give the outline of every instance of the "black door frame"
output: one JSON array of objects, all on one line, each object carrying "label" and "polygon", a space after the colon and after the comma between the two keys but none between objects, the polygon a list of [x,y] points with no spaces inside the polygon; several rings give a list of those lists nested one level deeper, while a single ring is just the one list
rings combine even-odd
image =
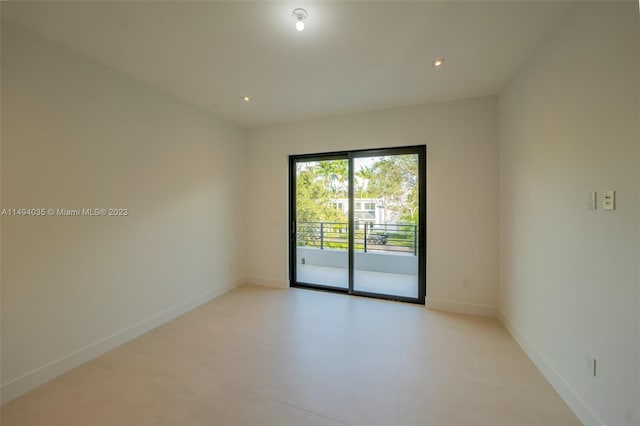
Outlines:
[{"label": "black door frame", "polygon": [[[426,290],[426,160],[426,145],[411,146],[375,149],[357,150],[312,154],[289,155],[289,258],[289,279],[291,287],[315,289],[368,297],[421,304],[425,304]],[[414,298],[365,292],[354,290],[354,252],[353,248],[354,234],[353,224],[354,220],[354,177],[353,163],[355,158],[390,155],[402,155],[404,154],[417,154],[419,159],[418,168],[419,211],[418,230],[418,297]],[[349,228],[348,249],[349,284],[347,289],[315,284],[300,282],[296,280],[297,273],[296,268],[297,263],[296,242],[296,162],[306,161],[343,160],[348,159],[349,186],[348,195],[349,203],[348,230]]]}]

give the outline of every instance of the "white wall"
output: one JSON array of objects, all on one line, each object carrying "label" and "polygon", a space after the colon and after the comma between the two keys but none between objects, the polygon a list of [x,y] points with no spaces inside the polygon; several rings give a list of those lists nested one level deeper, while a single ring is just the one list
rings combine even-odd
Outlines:
[{"label": "white wall", "polygon": [[4,401],[235,286],[243,277],[244,219],[244,131],[219,121],[172,98],[3,22],[2,31],[2,208],[128,208],[129,217],[2,217],[2,389]]},{"label": "white wall", "polygon": [[[355,268],[360,271],[371,271],[410,275],[418,275],[418,257],[411,254],[388,254],[370,251],[368,252],[357,251],[354,255],[354,260]],[[346,249],[322,249],[314,247],[296,247],[297,259],[297,264],[302,266],[303,258],[306,265],[322,266],[335,268],[348,269],[348,257]]]},{"label": "white wall", "polygon": [[[542,46],[500,96],[500,181],[501,267],[500,306],[505,323],[585,424],[640,425],[640,297],[640,136],[639,81],[640,23],[637,3],[585,3],[566,21],[561,30]],[[603,192],[610,189],[617,190],[617,210],[602,211]],[[587,211],[587,193],[598,190],[599,204],[597,211]],[[589,357],[597,357],[597,377],[593,378],[584,361]]]},{"label": "white wall", "polygon": [[[497,97],[485,97],[475,99],[388,110],[250,129],[247,134],[248,242],[248,275],[251,282],[281,287],[287,287],[288,159],[289,154],[314,153],[355,149],[427,144],[427,302],[430,306],[483,314],[495,314],[497,305],[498,251]],[[470,288],[462,288],[463,279],[470,279]]]}]

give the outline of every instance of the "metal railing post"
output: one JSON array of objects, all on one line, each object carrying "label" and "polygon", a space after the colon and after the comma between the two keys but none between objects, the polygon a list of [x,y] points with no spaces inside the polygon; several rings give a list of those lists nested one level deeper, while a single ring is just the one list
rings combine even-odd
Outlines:
[{"label": "metal railing post", "polygon": [[365,222],[364,225],[364,251],[366,254],[367,250],[367,222]]},{"label": "metal railing post", "polygon": [[325,248],[323,246],[324,232],[323,227],[324,223],[322,221],[320,224],[320,247],[321,249]]}]

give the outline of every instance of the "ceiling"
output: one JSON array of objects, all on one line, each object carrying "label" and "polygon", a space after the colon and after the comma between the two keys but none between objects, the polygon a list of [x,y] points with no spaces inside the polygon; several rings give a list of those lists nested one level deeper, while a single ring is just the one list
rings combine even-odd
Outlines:
[{"label": "ceiling", "polygon": [[[2,2],[2,15],[6,19],[147,84],[158,88],[240,126],[254,126],[377,109],[480,96],[498,93],[542,40],[557,27],[570,6],[570,2],[512,1],[349,2],[345,1],[291,2]],[[303,6],[309,13],[304,32],[296,32],[292,9]],[[446,57],[443,69],[434,69],[431,64],[435,57]],[[240,97],[247,95],[254,100],[245,104]]]}]

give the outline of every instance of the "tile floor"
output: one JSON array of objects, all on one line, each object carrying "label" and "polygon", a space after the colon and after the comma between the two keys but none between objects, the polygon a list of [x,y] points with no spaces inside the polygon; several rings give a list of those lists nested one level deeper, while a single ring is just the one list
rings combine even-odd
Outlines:
[{"label": "tile floor", "polygon": [[1,419],[2,426],[140,426],[343,425],[508,425],[580,425],[578,420],[532,364],[497,320],[434,312],[421,306],[298,289],[277,290],[245,285],[150,332],[2,406]]}]

